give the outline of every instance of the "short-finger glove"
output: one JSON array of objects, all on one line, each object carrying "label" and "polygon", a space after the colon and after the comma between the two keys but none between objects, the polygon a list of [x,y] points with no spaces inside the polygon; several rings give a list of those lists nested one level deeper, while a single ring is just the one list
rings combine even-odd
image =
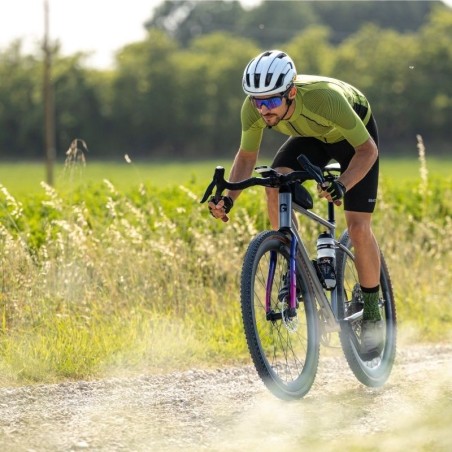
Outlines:
[{"label": "short-finger glove", "polygon": [[330,183],[327,187],[323,187],[326,192],[330,195],[332,200],[335,201],[342,199],[346,193],[346,188],[343,183],[338,180],[335,180]]},{"label": "short-finger glove", "polygon": [[[218,204],[219,201],[223,199],[224,205],[223,207],[226,214],[229,213],[232,208],[234,203],[232,198],[228,196],[222,196],[218,199],[216,199],[213,195],[209,200],[209,202],[213,202],[214,204]],[[211,211],[210,207],[209,208]]]}]

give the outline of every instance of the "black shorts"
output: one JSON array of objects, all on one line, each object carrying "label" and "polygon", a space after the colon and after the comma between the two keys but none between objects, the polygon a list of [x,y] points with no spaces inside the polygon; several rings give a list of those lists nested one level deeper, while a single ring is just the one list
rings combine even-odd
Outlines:
[{"label": "black shorts", "polygon": [[[271,165],[273,168],[286,167],[296,170],[302,169],[296,158],[302,153],[316,166],[323,167],[329,163],[332,159],[336,160],[341,166],[341,172],[345,171],[355,153],[354,147],[345,140],[331,144],[325,143],[315,138],[309,137],[290,137],[282,146],[278,151]],[[378,158],[372,167],[363,179],[351,189],[347,192],[344,198],[344,209],[348,211],[365,212],[373,213],[375,207],[377,195],[379,170],[379,162]],[[372,115],[366,127],[378,147],[378,131],[376,123]]]}]

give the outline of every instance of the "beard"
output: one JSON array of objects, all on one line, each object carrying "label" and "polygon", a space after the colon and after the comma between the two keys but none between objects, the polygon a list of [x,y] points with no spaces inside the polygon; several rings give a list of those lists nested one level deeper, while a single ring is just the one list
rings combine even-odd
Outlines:
[{"label": "beard", "polygon": [[265,115],[261,115],[267,125],[272,127],[277,125],[281,120],[281,119],[278,115],[274,114],[267,114]]},{"label": "beard", "polygon": [[264,120],[268,127],[270,127],[270,128],[275,126],[282,120],[286,117],[290,107],[293,101],[288,99],[287,102],[287,107],[283,115],[281,116],[277,115],[276,113],[272,113],[268,112],[264,115],[261,114],[261,116]]}]

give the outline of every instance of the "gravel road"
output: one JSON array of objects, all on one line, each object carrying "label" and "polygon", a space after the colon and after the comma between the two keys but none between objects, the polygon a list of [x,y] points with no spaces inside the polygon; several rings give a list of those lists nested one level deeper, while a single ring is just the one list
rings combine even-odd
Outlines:
[{"label": "gravel road", "polygon": [[279,401],[267,391],[251,366],[208,370],[195,370],[168,374],[65,383],[0,389],[0,450],[5,451],[179,451],[233,451],[364,450],[406,451],[411,450],[452,451],[452,345],[408,347],[400,350],[391,378],[383,388],[370,389],[357,382],[339,351],[331,357],[321,359],[316,381],[309,394],[302,400],[291,402]]}]

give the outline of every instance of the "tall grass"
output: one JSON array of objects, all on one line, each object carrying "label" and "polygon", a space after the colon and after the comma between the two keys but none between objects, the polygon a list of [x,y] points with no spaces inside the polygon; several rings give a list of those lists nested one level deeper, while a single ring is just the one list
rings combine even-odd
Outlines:
[{"label": "tall grass", "polygon": [[390,261],[392,269],[393,279],[397,294],[397,308],[402,326],[410,327],[412,340],[430,340],[447,341],[450,337],[450,325],[452,321],[452,308],[450,302],[450,289],[452,281],[451,261],[452,255],[452,177],[447,170],[444,177],[429,178],[426,151],[422,138],[418,134],[419,180],[406,183],[399,187],[388,185],[383,187],[380,196],[379,210],[381,214],[376,216],[376,229],[381,245]]},{"label": "tall grass", "polygon": [[[214,221],[199,200],[205,187],[197,182],[160,188],[142,183],[124,192],[107,180],[102,183],[80,186],[69,192],[60,192],[44,184],[41,193],[18,202],[5,187],[0,185],[0,244],[1,248],[0,299],[0,368],[3,382],[56,381],[65,378],[93,378],[120,372],[157,371],[248,360],[241,324],[239,301],[239,278],[242,256],[251,237],[268,226],[262,191],[257,188],[248,190],[234,209],[229,224]],[[400,186],[383,181],[374,227],[389,264],[396,293],[400,326],[410,330],[412,340],[437,341],[450,339],[452,319],[449,299],[451,248],[451,178],[447,176],[433,180],[425,178]],[[309,241],[318,234],[300,221],[301,234]],[[316,209],[325,206],[317,201]]]}]

